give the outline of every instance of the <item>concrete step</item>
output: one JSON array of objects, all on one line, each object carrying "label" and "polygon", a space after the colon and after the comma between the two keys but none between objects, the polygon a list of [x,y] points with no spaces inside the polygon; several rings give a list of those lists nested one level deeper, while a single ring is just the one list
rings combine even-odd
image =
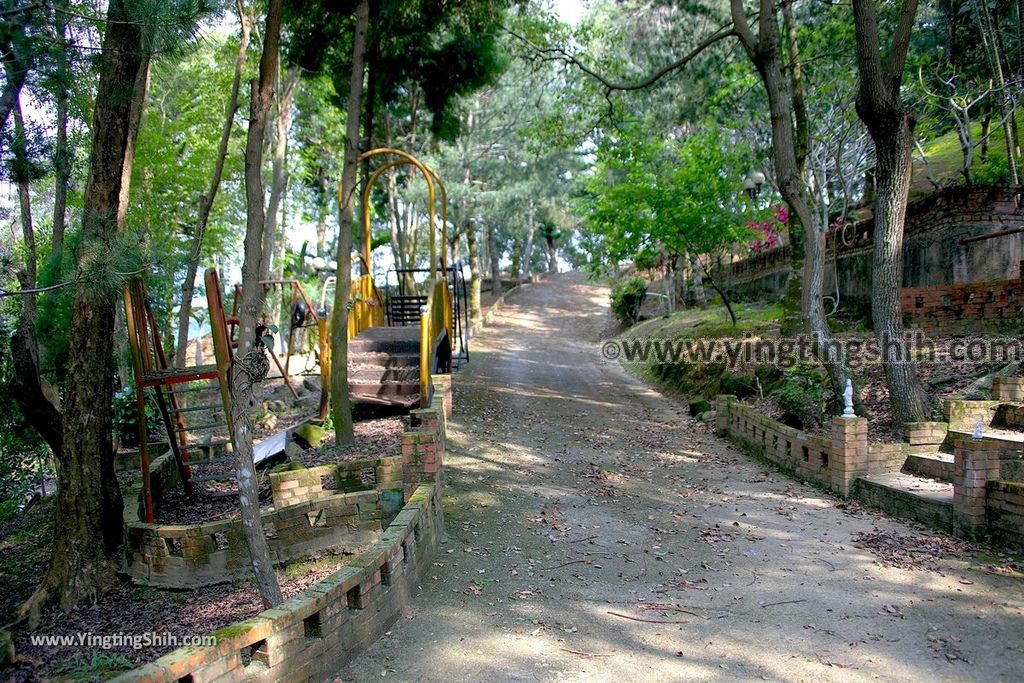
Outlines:
[{"label": "concrete step", "polygon": [[[982,434],[983,438],[1000,443],[1001,447],[1007,451],[1020,450],[1024,447],[1024,432],[994,428],[990,426],[986,427],[983,426]],[[970,440],[974,432],[965,430],[961,431],[957,430],[950,430],[951,439]]]},{"label": "concrete step", "polygon": [[909,454],[902,468],[903,473],[948,483],[952,483],[954,474],[954,454],[937,451],[929,453]]},{"label": "concrete step", "polygon": [[417,378],[416,382],[394,381],[372,381],[368,382],[350,381],[349,386],[351,396],[356,400],[360,397],[369,397],[419,395],[420,385]]},{"label": "concrete step", "polygon": [[362,383],[375,383],[393,381],[410,383],[418,383],[420,370],[418,364],[414,366],[384,367],[359,364],[355,366],[349,365],[349,382]]},{"label": "concrete step", "polygon": [[419,347],[414,353],[361,352],[349,354],[349,369],[358,369],[362,367],[396,368],[409,367],[419,367]]},{"label": "concrete step", "polygon": [[418,354],[420,347],[420,332],[419,327],[378,327],[368,328],[349,341],[348,347],[350,354],[370,353],[409,354]]},{"label": "concrete step", "polygon": [[903,473],[893,473],[867,476],[857,479],[852,490],[853,497],[870,506],[879,508],[896,517],[920,522],[931,527],[949,531],[954,527],[953,496],[953,484],[926,479]]}]

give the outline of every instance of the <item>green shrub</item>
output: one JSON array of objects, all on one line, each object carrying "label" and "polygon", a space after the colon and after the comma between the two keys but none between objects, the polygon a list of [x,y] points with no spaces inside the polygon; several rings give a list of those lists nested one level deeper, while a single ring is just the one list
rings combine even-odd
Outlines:
[{"label": "green shrub", "polygon": [[734,374],[726,372],[721,376],[720,385],[721,393],[735,396],[739,399],[749,398],[758,394],[757,383],[754,377],[746,375]]},{"label": "green shrub", "polygon": [[[131,447],[138,446],[138,421],[137,400],[134,383],[115,393],[112,403],[113,415],[113,434],[118,437],[122,445]],[[161,429],[161,424],[159,420],[159,409],[154,395],[151,390],[147,390],[145,407],[147,428],[151,434]]]},{"label": "green shrub", "polygon": [[644,247],[637,252],[633,259],[633,263],[637,270],[643,271],[653,269],[656,265],[661,255],[655,250],[649,247]]},{"label": "green shrub", "polygon": [[704,398],[697,398],[689,401],[689,414],[695,417],[705,412],[709,411],[712,407],[709,401]]},{"label": "green shrub", "polygon": [[781,384],[772,394],[783,413],[781,420],[785,424],[801,429],[808,429],[824,425],[830,413],[829,407],[835,397],[826,377],[811,364],[801,363],[785,372]]},{"label": "green shrub", "polygon": [[611,293],[611,306],[613,313],[618,321],[625,326],[631,326],[637,322],[640,308],[646,295],[647,289],[646,281],[639,277],[631,277],[617,283]]}]

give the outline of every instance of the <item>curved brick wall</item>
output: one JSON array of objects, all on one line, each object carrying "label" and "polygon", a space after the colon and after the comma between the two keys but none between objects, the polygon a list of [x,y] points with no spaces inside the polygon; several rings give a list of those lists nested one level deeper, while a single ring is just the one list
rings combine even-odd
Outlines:
[{"label": "curved brick wall", "polygon": [[[451,405],[450,382],[437,380],[438,391],[429,408],[412,411],[415,429],[405,434],[402,457],[403,473],[419,479],[404,505],[379,536],[349,564],[296,597],[245,621],[214,631],[216,646],[181,648],[153,662],[113,679],[120,682],[143,681],[154,683],[220,681],[256,679],[263,681],[322,681],[374,641],[399,618],[421,577],[431,568],[433,556],[444,527],[441,496],[446,435],[447,406]],[[311,499],[291,505],[287,510],[313,509],[320,503],[350,496],[375,496],[380,501],[380,491],[326,495],[311,485],[305,493]],[[278,481],[313,481],[309,470],[284,473]],[[299,487],[287,486],[280,490],[291,490]]]}]

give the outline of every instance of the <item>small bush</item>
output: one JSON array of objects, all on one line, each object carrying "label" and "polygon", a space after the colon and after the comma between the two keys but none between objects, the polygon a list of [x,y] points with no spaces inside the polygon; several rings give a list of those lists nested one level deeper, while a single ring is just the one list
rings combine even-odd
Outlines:
[{"label": "small bush", "polygon": [[639,277],[631,277],[617,283],[613,289],[611,296],[611,308],[616,318],[622,325],[631,326],[637,322],[640,309],[646,295],[647,289],[646,281]]},{"label": "small bush", "polygon": [[[137,400],[134,384],[130,384],[114,394],[112,405],[113,411],[113,432],[122,445],[130,447],[138,446],[138,423]],[[162,428],[158,419],[159,411],[154,394],[149,390],[145,392],[146,399],[145,406],[147,427],[150,434],[157,432]]]},{"label": "small bush", "polygon": [[801,429],[808,429],[822,426],[829,417],[829,407],[834,398],[833,393],[826,377],[810,364],[802,363],[786,371],[780,385],[772,394],[783,413],[781,420],[785,424]]},{"label": "small bush", "polygon": [[721,393],[735,396],[739,399],[749,398],[758,394],[757,383],[754,377],[737,374],[726,373],[722,375],[720,383]]},{"label": "small bush", "polygon": [[709,411],[712,407],[709,401],[704,398],[697,398],[689,401],[689,414],[695,417],[705,412]]}]

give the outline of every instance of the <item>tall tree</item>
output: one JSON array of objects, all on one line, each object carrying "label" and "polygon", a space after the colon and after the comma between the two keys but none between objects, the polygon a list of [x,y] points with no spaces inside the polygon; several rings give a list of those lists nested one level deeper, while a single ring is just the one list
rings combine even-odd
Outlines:
[{"label": "tall tree", "polygon": [[902,286],[904,224],[911,178],[914,117],[902,101],[901,87],[918,0],[902,0],[899,17],[884,63],[881,54],[878,18],[873,0],[853,0],[852,6],[855,25],[859,84],[857,111],[874,141],[877,162],[875,174],[874,231],[871,308],[873,325],[882,350],[882,360],[888,384],[893,415],[897,425],[927,419],[931,411],[930,401],[911,359],[901,357],[899,351],[903,336],[902,314],[899,295]]},{"label": "tall tree", "polygon": [[803,139],[796,136],[792,80],[785,79],[776,4],[769,0],[760,0],[755,30],[748,19],[744,0],[729,0],[729,24],[700,38],[690,50],[675,60],[650,72],[648,76],[631,80],[621,80],[603,75],[564,48],[538,45],[526,35],[515,34],[539,56],[573,65],[599,84],[600,93],[608,101],[613,93],[646,91],[667,77],[678,73],[721,42],[733,38],[737,39],[758,75],[768,104],[771,133],[772,159],[776,185],[789,208],[794,273],[790,283],[791,292],[800,296],[799,317],[786,310],[789,318],[802,318],[803,324],[811,339],[813,353],[826,368],[836,397],[840,395],[848,377],[844,354],[827,325],[822,296],[824,277],[826,220],[814,211],[808,179],[802,175],[799,156],[806,147]]},{"label": "tall tree", "polygon": [[56,23],[56,33],[59,43],[56,56],[56,65],[54,83],[56,112],[54,154],[55,185],[52,226],[52,253],[58,256],[62,252],[66,225],[67,199],[68,188],[71,172],[71,151],[68,141],[69,107],[69,92],[71,75],[69,54],[71,47],[67,34],[68,30],[66,15],[57,12]]},{"label": "tall tree", "polygon": [[[65,611],[85,597],[114,583],[118,567],[116,552],[122,540],[122,498],[114,471],[111,432],[111,410],[114,307],[118,288],[84,280],[76,288],[73,296],[70,352],[63,418],[62,448],[57,455],[57,494],[53,549],[49,567],[36,593],[21,607],[21,614],[37,621],[40,607],[55,599]],[[92,141],[88,180],[85,192],[79,259],[106,261],[119,246],[117,236],[124,229],[131,165],[147,80],[152,45],[141,10],[146,3],[129,0],[112,0],[108,7],[100,57],[100,78],[93,112]]]},{"label": "tall tree", "polygon": [[266,227],[264,237],[261,279],[270,279],[274,269],[274,256],[277,250],[278,222],[289,180],[286,158],[288,153],[288,137],[291,125],[294,93],[299,79],[299,69],[293,66],[287,72],[277,88],[277,110],[275,118],[274,154],[272,163],[271,188],[267,209]]},{"label": "tall tree", "polygon": [[13,110],[30,71],[38,49],[31,31],[38,23],[38,17],[41,7],[35,3],[27,3],[9,8],[5,5],[3,20],[0,24],[0,57],[2,57],[5,76],[5,82],[0,92],[0,130],[6,127],[7,121]]},{"label": "tall tree", "polygon": [[11,342],[11,358],[14,372],[9,385],[10,394],[19,407],[26,420],[46,442],[54,454],[62,450],[61,414],[45,394],[40,372],[40,349],[35,331],[37,316],[37,251],[33,221],[30,184],[38,178],[40,169],[32,158],[19,96],[15,97],[13,115],[15,132],[11,142],[13,154],[9,176],[17,186],[25,256],[25,263],[18,273],[19,285],[24,292],[16,328]]},{"label": "tall tree", "polygon": [[348,383],[348,341],[347,336],[350,296],[355,197],[357,189],[357,160],[360,148],[360,124],[369,20],[369,0],[361,0],[356,7],[347,105],[345,150],[341,184],[338,191],[339,235],[336,259],[338,264],[337,279],[331,322],[331,405],[337,444],[346,447],[354,442],[353,424]]},{"label": "tall tree", "polygon": [[251,81],[251,102],[245,156],[246,226],[239,307],[238,346],[229,377],[232,398],[230,424],[238,462],[236,471],[243,529],[257,586],[265,606],[274,606],[284,601],[272,563],[260,515],[259,493],[253,456],[253,442],[250,414],[256,400],[258,386],[269,370],[263,335],[257,327],[257,319],[262,309],[263,293],[259,282],[263,259],[271,256],[263,252],[264,232],[266,228],[265,199],[262,175],[262,162],[267,122],[274,98],[274,88],[278,74],[282,11],[282,0],[269,0],[258,79]]},{"label": "tall tree", "polygon": [[246,8],[238,1],[238,11],[240,22],[240,34],[231,87],[225,107],[225,114],[220,138],[207,192],[200,197],[197,217],[186,266],[186,272],[182,285],[182,295],[179,311],[177,344],[175,350],[175,366],[180,368],[185,366],[193,296],[203,242],[213,205],[220,187],[235,117],[239,106],[239,95],[253,21],[252,7]]}]

